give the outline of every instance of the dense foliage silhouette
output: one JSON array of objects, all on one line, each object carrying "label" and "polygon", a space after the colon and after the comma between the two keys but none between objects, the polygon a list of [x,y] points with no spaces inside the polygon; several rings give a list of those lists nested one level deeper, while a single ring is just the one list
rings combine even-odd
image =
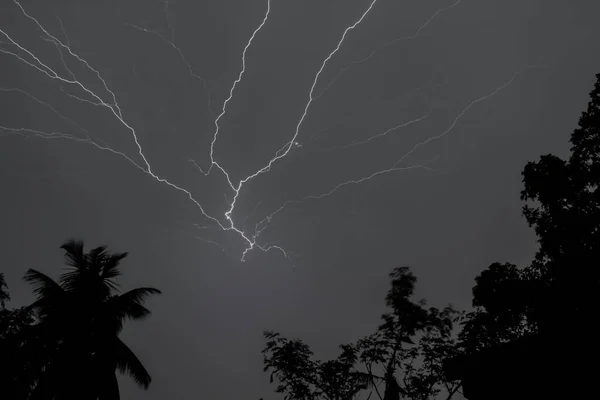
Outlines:
[{"label": "dense foliage silhouette", "polygon": [[5,308],[6,302],[10,300],[10,296],[8,292],[8,290],[4,277],[3,273],[0,273],[0,308],[3,309]]},{"label": "dense foliage silhouette", "polygon": [[[537,235],[539,248],[532,263],[521,270],[514,265],[495,263],[477,277],[473,293],[473,311],[466,316],[460,338],[461,348],[467,355],[446,363],[449,376],[460,376],[465,384],[465,394],[470,399],[489,399],[502,398],[508,394],[515,399],[536,397],[569,398],[589,397],[593,392],[590,382],[599,370],[596,364],[600,351],[596,330],[596,315],[600,305],[600,241],[600,193],[597,189],[600,182],[600,74],[598,74],[588,105],[570,139],[572,145],[570,157],[566,160],[550,154],[540,157],[539,161],[527,163],[522,173],[524,186],[520,199],[526,202],[523,208],[523,215]],[[489,391],[494,385],[502,389]],[[577,339],[565,346],[572,337]],[[512,375],[507,375],[506,370],[512,370]]]},{"label": "dense foliage silhouette", "polygon": [[85,253],[82,241],[69,241],[60,247],[64,250],[68,268],[57,282],[37,270],[29,269],[24,278],[32,287],[37,300],[22,311],[35,317],[35,321],[27,321],[2,340],[1,346],[8,358],[2,360],[4,376],[1,381],[5,389],[13,391],[11,399],[62,399],[119,400],[119,390],[116,375],[117,370],[132,377],[140,387],[147,388],[151,381],[150,374],[128,346],[118,338],[126,320],[139,320],[149,316],[150,312],[143,304],[147,297],[161,292],[157,289],[144,287],[119,294],[116,280],[121,274],[120,263],[128,253],[110,254],[105,247],[97,247]]}]

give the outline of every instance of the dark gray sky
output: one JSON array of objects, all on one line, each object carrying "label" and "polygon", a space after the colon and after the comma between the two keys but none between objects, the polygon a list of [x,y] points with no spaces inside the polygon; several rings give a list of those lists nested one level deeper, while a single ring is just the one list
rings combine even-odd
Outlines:
[{"label": "dark gray sky", "polygon": [[[251,239],[255,224],[289,201],[324,194],[343,182],[360,179],[390,167],[418,143],[427,141],[398,166],[425,164],[430,168],[385,173],[360,183],[348,185],[323,198],[288,204],[256,240],[260,246],[278,245],[289,253],[252,251],[240,262],[246,242],[235,232],[222,232],[186,195],[136,168],[123,157],[68,138],[42,138],[19,128],[84,137],[123,153],[144,168],[131,131],[107,108],[89,103],[96,100],[75,85],[52,79],[25,62],[41,67],[32,55],[66,80],[76,79],[108,103],[112,100],[96,75],[51,41],[11,0],[0,0],[0,126],[13,129],[0,134],[1,229],[4,270],[16,305],[31,301],[30,289],[19,279],[30,266],[57,277],[63,264],[59,245],[67,238],[82,238],[90,245],[108,244],[114,251],[129,251],[122,287],[157,286],[165,294],[149,303],[154,315],[145,322],[127,327],[124,336],[152,373],[154,381],[147,394],[125,380],[121,387],[124,399],[275,398],[262,367],[263,328],[305,339],[321,357],[333,356],[339,343],[352,341],[374,330],[382,311],[388,272],[397,265],[411,265],[420,280],[418,292],[440,307],[448,302],[468,308],[474,276],[495,260],[526,264],[535,252],[535,238],[520,215],[521,171],[526,162],[549,152],[566,155],[569,136],[583,110],[600,64],[598,16],[600,3],[592,0],[464,0],[452,7],[454,0],[379,0],[328,63],[315,87],[316,98],[299,130],[298,144],[267,172],[242,186],[232,219]],[[76,1],[21,1],[25,11],[99,73],[115,96],[125,123],[133,128],[153,173],[190,192],[222,225],[234,193],[217,167],[205,178],[189,160],[207,169],[215,119],[240,71],[242,50],[265,16],[268,0]],[[246,70],[222,119],[213,155],[235,184],[265,166],[294,135],[317,71],[348,28],[366,11],[372,0],[272,0],[270,15],[246,54]],[[427,115],[420,121],[359,146],[342,147]],[[394,39],[414,36],[421,25],[443,8],[415,38],[400,40],[378,51],[368,61],[353,64]],[[451,130],[443,134],[471,103]]]}]

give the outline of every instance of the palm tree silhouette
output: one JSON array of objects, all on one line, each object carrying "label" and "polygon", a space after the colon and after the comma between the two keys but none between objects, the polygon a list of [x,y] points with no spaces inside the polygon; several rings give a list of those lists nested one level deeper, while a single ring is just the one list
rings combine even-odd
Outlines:
[{"label": "palm tree silhouette", "polygon": [[37,270],[29,269],[23,278],[33,286],[33,291],[37,298],[30,308],[35,312],[38,322],[29,329],[26,340],[29,344],[28,354],[36,360],[30,363],[29,369],[35,369],[30,399],[46,399],[119,400],[119,392],[116,371],[129,375],[140,386],[147,389],[151,381],[149,373],[129,347],[118,338],[125,320],[140,320],[150,315],[150,311],[143,305],[146,297],[161,293],[157,289],[145,287],[139,288],[120,294],[115,280],[121,273],[119,265],[128,253],[110,254],[104,246],[95,248],[84,254],[84,242],[71,240],[62,245],[68,267],[57,282]]}]

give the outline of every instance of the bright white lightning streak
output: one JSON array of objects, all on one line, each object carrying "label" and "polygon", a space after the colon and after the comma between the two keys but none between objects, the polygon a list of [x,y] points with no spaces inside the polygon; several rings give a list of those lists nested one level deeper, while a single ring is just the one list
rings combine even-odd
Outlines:
[{"label": "bright white lightning streak", "polygon": [[427,113],[417,118],[388,129],[385,131],[372,136],[364,140],[360,141],[353,142],[349,144],[342,147],[344,149],[360,145],[365,144],[377,139],[385,136],[401,128],[407,127],[411,125],[419,122],[425,119],[431,114],[432,110],[429,110]]},{"label": "bright white lightning streak", "polygon": [[[270,160],[266,166],[260,169],[253,174],[241,180],[237,187],[233,187],[235,194],[229,210],[225,214],[226,218],[230,221],[233,226],[232,214],[235,208],[236,202],[243,185],[258,176],[270,170],[271,166],[278,160],[286,156],[290,151],[297,144],[296,140],[299,134],[300,129],[314,100],[314,91],[320,76],[331,58],[338,52],[345,40],[348,33],[359,25],[373,8],[378,0],[373,0],[369,6],[355,23],[345,29],[340,40],[334,50],[325,58],[313,81],[309,94],[309,100],[306,105],[303,113],[296,127],[295,132],[292,138],[283,148],[278,150],[275,156]],[[252,246],[244,251],[242,258],[243,260],[248,251],[252,250]],[[271,246],[266,249],[276,248],[274,249],[282,249],[277,246]],[[250,241],[256,243],[255,238]],[[211,149],[211,159],[212,157],[212,147]],[[244,234],[240,231],[242,235]]]},{"label": "bright white lightning streak", "polygon": [[60,89],[65,95],[74,99],[81,102],[87,103],[93,106],[103,107],[105,105],[102,101],[98,102],[83,98],[68,92],[62,87]]},{"label": "bright white lightning streak", "polygon": [[248,238],[243,231],[236,227],[231,216],[235,207],[237,198],[244,184],[265,172],[269,171],[273,163],[287,155],[296,143],[296,138],[314,100],[314,90],[322,72],[332,57],[338,52],[346,38],[347,34],[361,23],[374,6],[377,0],[373,0],[367,9],[355,23],[346,29],[336,47],[323,62],[315,77],[309,93],[309,100],[297,125],[293,138],[271,159],[267,165],[239,182],[237,186],[233,184],[227,171],[214,158],[214,148],[220,128],[219,121],[225,114],[229,103],[237,86],[241,81],[246,69],[246,54],[254,39],[267,22],[271,11],[271,0],[267,1],[267,11],[263,20],[253,33],[244,49],[242,56],[242,69],[229,92],[229,96],[224,102],[221,112],[215,121],[215,131],[210,150],[211,165],[205,175],[208,175],[214,166],[223,172],[230,186],[235,194],[225,217],[229,222],[229,226],[225,226],[216,218],[207,214],[199,202],[195,200],[189,191],[170,182],[154,174],[150,164],[146,158],[139,142],[134,128],[127,124],[117,103],[115,94],[109,89],[107,84],[98,71],[90,66],[88,62],[72,51],[70,47],[51,34],[33,17],[27,13],[17,0],[13,0],[27,18],[31,20],[58,46],[66,50],[75,58],[96,74],[112,97],[113,103],[109,104],[76,79],[66,79],[58,74],[32,53],[12,39],[8,34],[1,30],[11,43],[36,61],[37,65],[26,60],[17,54],[0,49],[7,54],[11,54],[32,67],[44,73],[52,79],[56,79],[64,83],[78,86],[97,101],[97,103],[69,94],[73,98],[108,108],[131,133],[138,149],[138,153],[143,160],[145,165],[144,172],[150,175],[156,180],[186,194],[190,200],[196,204],[204,216],[214,222],[222,229],[226,231],[232,230],[239,234],[249,246],[243,251],[242,262],[248,252],[256,247],[264,251],[276,249],[282,252],[287,259],[288,256],[284,249],[273,244],[267,247],[259,246],[254,239]]},{"label": "bright white lightning streak", "polygon": [[[17,0],[13,0],[25,16],[35,23],[38,28],[47,36],[49,41],[66,50],[69,54],[96,74],[106,90],[112,97],[114,103],[107,103],[98,95],[76,79],[68,79],[63,77],[42,61],[29,50],[18,43],[0,28],[0,32],[9,40],[8,45],[14,46],[32,58],[37,64],[27,60],[16,53],[0,48],[0,52],[11,55],[54,80],[58,80],[64,84],[75,85],[94,98],[98,103],[62,91],[67,95],[80,101],[107,108],[131,133],[138,150],[138,153],[144,162],[145,168],[140,166],[123,153],[101,145],[89,139],[83,139],[72,135],[56,133],[46,133],[25,128],[8,128],[2,129],[15,133],[29,133],[36,137],[47,138],[60,138],[89,143],[100,149],[110,151],[126,158],[138,168],[157,181],[185,194],[198,208],[204,217],[214,222],[224,231],[235,231],[247,243],[247,247],[243,254],[242,261],[248,251],[257,248],[265,252],[272,250],[279,250],[285,257],[289,259],[287,252],[283,248],[274,245],[266,247],[259,245],[246,236],[242,230],[238,229],[228,215],[226,215],[231,226],[225,226],[216,218],[208,214],[201,205],[188,190],[173,183],[153,173],[151,166],[144,154],[134,128],[126,122],[118,105],[115,94],[110,89],[98,70],[94,69],[87,61],[78,55],[67,45],[47,31],[37,19],[27,13]],[[250,46],[255,36],[266,23],[270,10],[270,0],[269,0],[267,14],[259,27],[253,34],[244,51],[243,70],[245,72],[245,53]],[[229,183],[233,187],[226,172],[213,160],[214,164],[218,166],[226,175]],[[241,182],[236,193],[236,198],[241,186]],[[232,97],[236,83],[230,93]],[[242,79],[242,72],[237,82]],[[212,145],[211,147],[211,159],[212,157]],[[225,112],[225,103],[223,108]]]},{"label": "bright white lightning streak", "polygon": [[71,77],[72,80],[75,80],[76,78],[74,74],[69,68],[65,61],[63,52],[59,45],[55,42],[49,39],[45,38],[42,37],[43,40],[51,43],[54,44],[60,56],[61,61],[64,67],[69,73]]},{"label": "bright white lightning streak", "polygon": [[262,21],[252,34],[242,52],[242,68],[237,78],[234,82],[229,92],[229,95],[223,103],[222,109],[220,113],[214,121],[215,130],[210,148],[210,156],[211,164],[207,171],[203,174],[208,175],[215,165],[224,174],[232,190],[237,194],[241,188],[242,183],[239,184],[237,188],[233,184],[226,170],[215,160],[214,153],[214,149],[220,130],[219,122],[226,113],[228,103],[232,100],[234,92],[237,86],[241,82],[246,70],[246,55],[248,50],[251,46],[256,36],[267,23],[271,10],[271,0],[267,0],[267,9],[264,17]]},{"label": "bright white lightning streak", "polygon": [[[88,62],[80,57],[72,51],[70,45],[66,45],[61,41],[50,33],[41,25],[37,19],[27,13],[18,0],[12,0],[20,9],[24,15],[35,23],[39,29],[58,45],[68,51],[70,55],[86,66],[90,70],[94,72],[103,85],[106,91],[111,94],[113,101],[111,105],[118,111],[118,115],[122,120],[122,113],[117,103],[115,93],[108,88],[107,82],[101,77],[100,72],[90,66]],[[22,50],[33,57],[40,65],[42,65],[55,75],[54,79],[59,79],[58,75],[52,70],[44,64],[30,52],[14,42],[7,34],[3,32],[9,39],[13,43]],[[85,88],[79,82],[75,82],[64,80],[65,83],[73,83],[77,84],[90,94],[97,98],[95,94]],[[110,107],[114,111],[114,108]]]},{"label": "bright white lightning streak", "polygon": [[[100,105],[109,109],[114,116],[131,132],[138,149],[138,153],[143,160],[145,167],[141,169],[157,181],[185,194],[199,209],[204,216],[214,222],[222,229],[228,231],[233,229],[224,226],[218,219],[206,213],[203,207],[193,196],[189,191],[172,183],[166,179],[160,177],[153,173],[150,165],[144,154],[141,146],[139,142],[134,128],[129,125],[124,119],[120,110],[116,102],[116,96],[108,87],[105,80],[100,75],[99,71],[90,66],[88,62],[80,57],[72,51],[70,47],[65,44],[47,31],[39,22],[39,21],[27,13],[21,5],[15,0],[13,0],[27,18],[33,21],[47,36],[88,68],[96,73],[106,89],[112,96],[115,104],[110,104],[101,99],[98,95],[88,88],[78,80],[70,80],[61,76],[50,67],[44,63],[30,51],[11,38],[7,33],[0,29],[0,31],[10,42],[10,44],[14,46],[31,57],[38,65],[25,59],[21,56],[15,53],[0,48],[0,52],[12,55],[51,78],[66,84],[75,85],[97,100]],[[114,150],[95,144],[98,148],[111,151],[116,154],[121,153]],[[80,138],[70,137],[71,140],[84,141],[93,144],[91,140],[89,141]],[[50,136],[65,138],[70,138],[66,135],[54,135],[50,134]],[[36,136],[41,137],[46,136],[42,132],[38,132]],[[18,129],[7,128],[11,131],[18,132]],[[252,244],[251,241],[244,237],[248,244]],[[134,165],[139,166],[136,162]]]},{"label": "bright white lightning streak", "polygon": [[378,47],[374,50],[366,57],[360,60],[353,61],[345,67],[341,69],[339,73],[334,77],[318,96],[316,96],[317,99],[323,96],[343,74],[349,70],[352,66],[363,63],[367,61],[380,51],[400,41],[416,39],[420,34],[438,15],[459,5],[462,0],[459,0],[449,6],[445,7],[439,9],[418,28],[413,35],[396,38]]},{"label": "bright white lightning streak", "polygon": [[[192,160],[194,164],[203,174],[208,175],[214,166],[223,172],[235,195],[225,216],[229,223],[227,227],[216,218],[207,214],[199,202],[195,200],[190,192],[154,174],[143,152],[134,128],[125,122],[115,96],[97,70],[91,67],[87,62],[72,51],[67,37],[66,45],[42,27],[40,23],[26,12],[17,0],[13,0],[18,6],[26,17],[33,21],[50,39],[43,39],[55,44],[65,65],[61,49],[67,50],[71,56],[94,72],[112,98],[112,103],[108,103],[74,77],[67,79],[59,75],[27,49],[16,42],[6,33],[0,29],[0,31],[10,42],[5,44],[14,46],[34,60],[30,61],[16,53],[0,48],[0,52],[12,55],[51,78],[66,84],[78,86],[96,101],[84,99],[65,92],[69,96],[81,101],[108,108],[112,113],[132,134],[140,156],[143,160],[145,167],[136,163],[124,153],[112,149],[107,146],[102,146],[90,139],[84,139],[72,135],[59,133],[47,133],[25,128],[14,128],[0,127],[4,131],[27,136],[41,137],[46,139],[55,138],[67,139],[91,144],[98,148],[124,157],[139,169],[157,181],[185,194],[200,210],[203,216],[215,223],[223,231],[233,231],[239,234],[247,244],[242,256],[242,262],[247,253],[255,247],[263,251],[279,250],[288,258],[286,251],[282,248],[272,244],[259,246],[256,242],[258,237],[266,229],[272,218],[289,204],[301,202],[310,199],[321,199],[331,195],[339,189],[348,185],[361,183],[390,172],[417,168],[432,169],[423,165],[417,165],[400,167],[399,164],[419,147],[443,136],[451,131],[465,113],[475,104],[492,96],[513,82],[517,74],[508,82],[489,94],[470,103],[458,116],[447,130],[418,144],[395,163],[392,167],[361,178],[340,183],[327,192],[316,196],[308,196],[300,200],[288,201],[256,225],[254,235],[250,238],[244,234],[244,229],[240,230],[235,225],[231,215],[235,208],[237,199],[244,184],[269,170],[274,163],[288,154],[294,146],[300,146],[296,140],[312,104],[319,97],[314,95],[315,88],[323,71],[333,56],[339,51],[349,32],[357,27],[366,17],[378,0],[373,0],[357,22],[346,29],[336,47],[323,62],[315,77],[309,93],[309,98],[291,140],[277,151],[267,165],[234,185],[225,169],[214,159],[214,148],[219,132],[219,121],[225,115],[228,103],[232,100],[236,87],[241,81],[246,69],[246,54],[255,37],[268,21],[272,3],[268,0],[266,15],[260,25],[253,33],[242,54],[242,69],[232,86],[228,98],[224,101],[221,113],[215,120],[215,130],[210,150],[211,165],[206,173]],[[444,8],[432,16],[417,32],[416,37]],[[400,126],[369,138],[366,142],[387,134]],[[365,61],[382,48],[404,38],[399,38],[374,51]],[[459,1],[446,9],[456,6]],[[175,45],[164,38],[169,44]],[[150,32],[141,28],[135,28]]]},{"label": "bright white lightning streak", "polygon": [[[253,33],[244,49],[242,56],[242,69],[230,90],[229,96],[224,102],[221,112],[215,121],[215,131],[211,145],[210,152],[211,164],[208,170],[203,174],[208,175],[215,166],[223,172],[231,188],[234,192],[234,196],[229,209],[225,214],[226,219],[230,222],[230,229],[235,231],[247,241],[251,245],[244,250],[242,257],[242,262],[245,258],[246,254],[256,246],[256,240],[248,238],[241,229],[237,228],[232,218],[232,214],[235,208],[238,197],[244,184],[255,178],[265,172],[269,171],[274,162],[286,156],[295,144],[297,146],[296,139],[299,134],[300,129],[314,100],[314,90],[321,74],[331,58],[338,52],[345,40],[348,33],[359,25],[376,4],[377,0],[373,0],[367,9],[356,22],[346,29],[334,50],[329,54],[323,62],[315,77],[309,93],[309,100],[306,105],[303,113],[296,127],[294,135],[290,141],[281,149],[277,151],[275,156],[270,160],[266,166],[260,169],[253,174],[248,176],[240,181],[237,186],[233,184],[228,173],[215,159],[214,154],[214,146],[217,140],[220,128],[219,121],[226,114],[227,105],[231,100],[236,87],[241,81],[246,69],[246,54],[254,39],[257,34],[264,26],[267,22],[271,11],[271,1],[268,0],[267,11],[262,22]],[[281,247],[273,245],[262,249],[266,251],[273,249],[281,250],[287,259],[287,254]]]},{"label": "bright white lightning streak", "polygon": [[416,144],[413,148],[396,161],[390,168],[378,171],[362,178],[350,180],[337,184],[333,188],[326,192],[318,195],[307,196],[298,200],[290,200],[285,202],[280,207],[257,223],[255,226],[255,232],[252,240],[256,240],[268,226],[275,215],[279,213],[290,204],[298,204],[308,200],[315,200],[324,198],[330,196],[343,187],[354,184],[359,184],[384,174],[397,171],[417,168],[432,169],[423,165],[416,165],[408,167],[399,167],[399,164],[412,154],[419,148],[433,141],[441,138],[453,130],[463,116],[476,104],[492,97],[514,82],[518,75],[522,74],[527,69],[537,67],[535,66],[528,66],[517,72],[506,82],[491,92],[470,102],[455,118],[448,128],[441,133]]},{"label": "bright white lightning streak", "polygon": [[[100,97],[77,80],[71,80],[64,78],[59,75],[51,68],[42,62],[41,60],[28,50],[16,42],[5,32],[0,29],[0,32],[6,36],[10,40],[11,44],[17,47],[22,51],[31,56],[41,67],[26,60],[17,54],[1,49],[0,52],[16,56],[17,58],[53,79],[56,79],[64,83],[76,85],[82,89],[93,97],[98,100],[99,104],[111,110],[112,112],[122,124],[128,128],[132,133],[139,150],[139,153],[142,157],[147,167],[148,173],[152,174],[150,166],[143,153],[135,134],[135,130],[125,122],[121,116],[120,112],[114,111],[119,108],[115,105],[105,103]],[[64,47],[66,46],[52,35],[52,39]],[[31,18],[40,26],[38,21],[26,14]],[[72,54],[73,54],[70,49],[67,50]],[[89,67],[94,71],[94,68]],[[74,97],[80,99],[76,96],[72,96]]]},{"label": "bright white lightning streak", "polygon": [[255,178],[265,172],[269,171],[273,163],[287,155],[294,145],[297,145],[296,139],[297,139],[301,127],[315,98],[314,93],[315,88],[319,80],[321,74],[330,60],[340,49],[345,40],[348,33],[356,28],[366,17],[376,4],[377,0],[373,0],[365,12],[360,17],[357,21],[345,30],[335,49],[329,54],[323,62],[314,79],[309,94],[309,100],[306,105],[303,113],[296,127],[295,132],[291,140],[284,146],[286,150],[282,152],[278,151],[276,156],[270,160],[266,166],[241,181],[239,186]]}]

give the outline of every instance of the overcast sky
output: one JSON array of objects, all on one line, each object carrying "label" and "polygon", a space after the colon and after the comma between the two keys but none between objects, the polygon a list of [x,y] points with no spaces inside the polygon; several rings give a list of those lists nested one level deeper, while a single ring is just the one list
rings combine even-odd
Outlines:
[{"label": "overcast sky", "polygon": [[[2,266],[16,306],[33,299],[21,276],[31,266],[58,278],[62,265],[61,243],[68,238],[82,238],[90,246],[107,244],[115,251],[128,251],[122,287],[157,286],[165,294],[151,301],[152,318],[127,327],[123,336],[150,370],[154,380],[147,394],[125,379],[121,387],[123,399],[275,399],[267,374],[262,372],[262,330],[271,329],[306,340],[320,357],[335,356],[337,346],[373,332],[382,313],[388,273],[395,266],[410,265],[419,279],[418,294],[439,307],[449,302],[469,308],[474,277],[495,260],[527,265],[535,251],[535,238],[520,214],[521,172],[526,162],[549,152],[565,156],[569,137],[587,103],[595,73],[600,72],[599,1],[587,0],[378,0],[365,16],[372,0],[273,0],[266,20],[267,0],[140,1],[22,0],[23,11],[11,0],[0,0],[0,127],[0,153]],[[208,170],[216,120],[242,67],[242,53],[251,36],[264,20],[246,54],[246,70],[220,120],[211,173],[205,177],[197,167]],[[231,215],[235,228],[257,245],[239,262],[249,243],[230,227],[225,215],[235,195],[221,167],[235,186],[283,154],[268,170],[243,184]],[[317,72],[339,43],[343,33],[364,15],[362,22],[350,30],[319,76],[307,115],[302,119]],[[98,71],[110,93],[94,71],[79,63],[69,50]],[[389,172],[359,181],[393,166],[412,169]],[[256,225],[284,205],[268,224]],[[286,147],[297,131],[296,146]]]}]

